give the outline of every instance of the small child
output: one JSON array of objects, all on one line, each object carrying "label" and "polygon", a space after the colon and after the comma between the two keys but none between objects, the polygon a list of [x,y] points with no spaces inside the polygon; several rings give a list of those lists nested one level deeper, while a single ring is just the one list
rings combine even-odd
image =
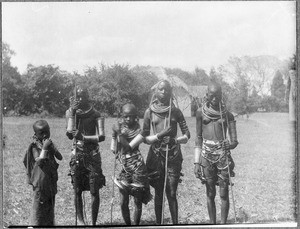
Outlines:
[{"label": "small child", "polygon": [[55,197],[57,190],[57,185],[58,175],[57,170],[59,166],[55,159],[62,160],[62,156],[53,143],[50,138],[50,128],[46,120],[38,120],[33,125],[34,134],[33,137],[33,142],[29,146],[23,161],[27,171],[27,183],[33,186],[33,203],[31,213],[31,225],[36,226],[54,226],[54,219]]},{"label": "small child", "polygon": [[[122,169],[118,179],[115,178],[114,181],[119,188],[120,194],[120,202],[123,219],[127,225],[131,224],[129,208],[129,197],[130,195],[134,197],[134,203],[135,207],[134,216],[134,224],[138,225],[140,221],[142,210],[142,203],[147,204],[152,198],[150,191],[150,189],[146,167],[142,156],[138,148],[132,141],[141,131],[137,118],[137,112],[135,106],[132,104],[125,104],[122,109],[122,121],[113,126],[113,131],[111,147],[111,151],[116,154],[122,166]],[[117,143],[118,147],[116,148]]]}]

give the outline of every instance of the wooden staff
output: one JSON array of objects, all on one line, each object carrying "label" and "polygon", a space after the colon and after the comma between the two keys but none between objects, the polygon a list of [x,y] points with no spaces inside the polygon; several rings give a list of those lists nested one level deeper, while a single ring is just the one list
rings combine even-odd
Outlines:
[{"label": "wooden staff", "polygon": [[[76,143],[77,143],[75,136],[74,135],[73,142],[74,152],[75,156],[75,160],[76,164],[75,163],[74,178],[75,196],[75,224],[77,227],[77,201],[78,203],[77,196],[77,176],[76,172],[79,161],[77,159],[77,147]],[[74,94],[74,99],[76,102],[77,98],[77,88],[76,83],[75,81]],[[74,127],[76,130],[77,121],[77,117],[76,112],[75,110],[74,119]],[[74,132],[74,129],[73,130]]]},{"label": "wooden staff", "polygon": [[[120,138],[118,133],[117,135],[117,140],[115,150],[116,155],[115,153],[114,165],[113,170],[114,170],[113,175],[113,180],[115,177],[116,163],[116,162],[119,149]],[[120,129],[120,125],[119,120],[121,111],[120,104],[121,100],[120,97],[119,90],[118,88],[117,93],[118,109],[117,122],[119,126]],[[112,190],[111,208],[111,226],[112,224],[112,214],[113,210],[114,194],[114,179],[113,181]]]},{"label": "wooden staff", "polygon": [[[166,184],[167,180],[168,168],[168,154],[169,148],[167,143],[166,149],[165,164],[165,174],[164,181],[163,194],[162,205],[162,209],[161,224],[163,224],[164,220],[164,214],[165,198]],[[169,112],[169,117],[167,127],[165,124],[165,128],[170,126],[171,115],[172,101],[172,96],[170,97]],[[166,125],[166,122],[165,123]]]},{"label": "wooden staff", "polygon": [[[119,139],[119,135],[117,135],[117,139],[115,151],[116,154],[113,156],[115,157],[114,161],[114,165],[113,170],[114,170],[113,174],[113,180],[114,178],[115,178],[116,162],[119,149],[118,145],[119,145],[120,140]],[[111,208],[111,226],[112,224],[112,217],[113,219],[112,214],[113,210],[114,194],[114,179],[113,181],[112,190]]]},{"label": "wooden staff", "polygon": [[[228,172],[229,178],[230,189],[232,198],[234,214],[235,224],[236,222],[236,215],[235,204],[232,183],[231,179],[231,175],[229,165],[229,160],[227,154],[224,156],[226,156],[226,160]],[[221,103],[220,101],[219,106],[221,119],[222,129],[223,137],[224,141],[226,139],[225,135],[225,131],[224,126],[222,119],[223,118],[222,116]],[[228,124],[227,122],[227,126],[228,128]]]}]

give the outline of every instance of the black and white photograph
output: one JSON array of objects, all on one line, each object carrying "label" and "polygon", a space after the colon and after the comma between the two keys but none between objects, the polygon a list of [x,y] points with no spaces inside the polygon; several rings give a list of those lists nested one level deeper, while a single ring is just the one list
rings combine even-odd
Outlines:
[{"label": "black and white photograph", "polygon": [[153,228],[159,226],[200,227],[287,227],[296,228],[299,224],[299,176],[297,92],[299,65],[297,41],[297,28],[299,24],[298,1],[95,1],[19,2],[1,2],[1,43],[2,53],[0,139],[2,170],[2,228],[27,227],[128,227],[135,226]]}]

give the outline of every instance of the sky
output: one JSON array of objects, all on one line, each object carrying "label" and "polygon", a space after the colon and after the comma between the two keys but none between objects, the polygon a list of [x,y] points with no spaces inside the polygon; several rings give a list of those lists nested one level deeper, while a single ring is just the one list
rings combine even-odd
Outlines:
[{"label": "sky", "polygon": [[197,67],[204,69],[208,72],[212,66],[216,67],[227,62],[228,58],[232,56],[244,56],[273,55],[281,59],[286,59],[292,56],[296,51],[296,12],[295,1],[177,1],[155,2],[147,1],[135,2],[129,1],[125,2],[22,2],[2,2],[2,40],[10,45],[11,49],[17,53],[11,58],[12,65],[17,67],[20,73],[24,73],[29,62],[35,66],[53,64],[63,70],[82,73],[88,67],[97,67],[101,63],[108,64],[143,65],[160,66],[181,69],[192,72]]}]

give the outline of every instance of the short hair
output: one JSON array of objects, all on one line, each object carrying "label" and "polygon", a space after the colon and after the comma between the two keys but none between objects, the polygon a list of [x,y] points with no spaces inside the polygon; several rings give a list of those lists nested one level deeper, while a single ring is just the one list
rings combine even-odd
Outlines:
[{"label": "short hair", "polygon": [[35,133],[36,131],[41,129],[48,128],[50,129],[48,122],[45,120],[40,120],[36,121],[33,125],[33,129]]},{"label": "short hair", "polygon": [[207,89],[208,93],[213,87],[216,91],[218,91],[222,92],[222,88],[220,84],[218,82],[214,81],[210,81],[209,85],[208,85]]},{"label": "short hair", "polygon": [[129,109],[133,115],[137,115],[137,110],[134,104],[130,103],[126,103],[124,106],[123,104],[122,111],[123,114],[125,109]]},{"label": "short hair", "polygon": [[164,80],[160,80],[157,84],[157,86],[158,88],[159,84],[164,83],[169,85],[171,89],[172,87],[171,82],[165,79],[162,79]]},{"label": "short hair", "polygon": [[78,86],[76,87],[76,91],[77,95],[84,97],[89,98],[89,93],[87,87],[83,85]]}]

